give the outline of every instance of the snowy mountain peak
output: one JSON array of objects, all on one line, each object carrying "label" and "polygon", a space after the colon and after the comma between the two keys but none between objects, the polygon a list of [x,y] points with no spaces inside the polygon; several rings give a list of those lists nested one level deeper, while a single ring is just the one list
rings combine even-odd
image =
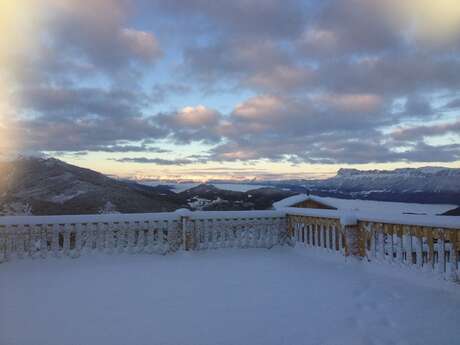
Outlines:
[{"label": "snowy mountain peak", "polygon": [[460,176],[460,168],[435,167],[427,166],[428,167],[414,168],[403,168],[392,170],[369,170],[347,169],[343,168],[338,170],[336,178],[343,177],[350,177],[354,176],[363,177],[378,176],[382,177],[387,176],[393,176],[397,175],[402,176],[410,176],[431,175],[454,176]]}]

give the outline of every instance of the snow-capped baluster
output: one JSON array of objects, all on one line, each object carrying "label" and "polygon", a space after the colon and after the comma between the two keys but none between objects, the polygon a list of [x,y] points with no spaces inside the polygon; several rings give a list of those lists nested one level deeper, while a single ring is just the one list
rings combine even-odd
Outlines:
[{"label": "snow-capped baluster", "polygon": [[102,253],[104,249],[105,238],[105,234],[107,225],[108,224],[99,222],[100,223],[95,224],[94,228],[96,235],[96,251]]},{"label": "snow-capped baluster", "polygon": [[392,263],[394,261],[396,245],[395,247],[395,234],[393,226],[388,226],[388,230],[389,246],[389,258]]},{"label": "snow-capped baluster", "polygon": [[406,258],[405,263],[409,265],[413,264],[413,251],[414,253],[413,244],[413,240],[412,231],[410,227],[406,226],[405,229],[405,242],[404,247],[405,245]]},{"label": "snow-capped baluster", "polygon": [[443,274],[446,272],[445,248],[445,244],[444,233],[443,229],[438,229],[437,234],[438,232],[438,240],[436,246],[438,259],[437,262],[437,269],[438,273]]},{"label": "snow-capped baluster", "polygon": [[41,232],[41,225],[37,224],[32,226],[32,241],[31,256],[32,258],[36,258],[40,255],[39,254],[41,247],[41,237],[42,239]]},{"label": "snow-capped baluster", "polygon": [[117,223],[116,236],[116,252],[118,253],[122,253],[125,251],[126,243],[126,230],[125,225],[126,224],[121,221]]},{"label": "snow-capped baluster", "polygon": [[404,264],[405,260],[404,255],[404,231],[403,226],[399,225],[397,231],[397,239],[398,245],[397,249],[398,251],[397,255],[398,257],[398,261],[402,264]]},{"label": "snow-capped baluster", "polygon": [[[152,242],[151,243],[150,253],[152,254],[157,252],[158,250],[159,231],[160,225],[158,221],[150,221],[151,239]],[[150,232],[149,230],[149,234],[150,236]]]},{"label": "snow-capped baluster", "polygon": [[428,261],[429,265],[427,265],[427,269],[430,270],[430,269],[434,271],[436,262],[435,264],[436,257],[435,259],[434,240],[434,236],[433,229],[431,228],[425,228],[425,233],[427,237],[428,247]]},{"label": "snow-capped baluster", "polygon": [[203,221],[203,233],[204,239],[203,248],[205,249],[209,249],[209,232],[210,220],[206,219],[204,220]]},{"label": "snow-capped baluster", "polygon": [[125,222],[123,225],[125,229],[126,233],[127,240],[126,243],[126,249],[125,251],[130,254],[134,254],[135,250],[136,227],[135,223],[131,222]]},{"label": "snow-capped baluster", "polygon": [[221,248],[223,243],[222,242],[222,230],[221,232],[222,227],[225,223],[226,219],[222,219],[219,223],[219,226],[214,229],[216,237],[215,235],[216,242],[215,240],[216,248]]},{"label": "snow-capped baluster", "polygon": [[95,235],[95,228],[96,224],[87,222],[86,225],[82,243],[82,252],[87,253],[91,253],[94,247]]},{"label": "snow-capped baluster", "polygon": [[269,224],[270,220],[269,218],[265,218],[264,222],[261,224],[258,235],[259,235],[258,242],[258,247],[261,248],[265,247],[265,242],[266,234],[269,228]]},{"label": "snow-capped baluster", "polygon": [[232,222],[227,220],[226,220],[224,224],[223,223],[222,234],[223,247],[226,248],[230,247],[230,231]]},{"label": "snow-capped baluster", "polygon": [[177,221],[170,220],[166,222],[166,232],[167,230],[166,238],[166,242],[164,238],[164,233],[163,228],[160,232],[161,245],[162,249],[162,253],[165,254],[169,252],[174,252],[179,251],[182,240],[181,233],[179,229],[182,225]]},{"label": "snow-capped baluster", "polygon": [[59,241],[60,237],[60,225],[58,224],[53,224],[51,227],[51,233],[52,231],[51,240],[51,248],[54,257],[59,257],[60,255],[59,248],[60,250],[60,245]]},{"label": "snow-capped baluster", "polygon": [[214,249],[214,239],[215,241],[214,234],[214,227],[218,224],[218,220],[216,219],[210,219],[208,223],[207,231],[208,241],[208,249]]},{"label": "snow-capped baluster", "polygon": [[146,245],[145,252],[148,254],[152,254],[154,251],[154,222],[152,221],[145,221],[144,225],[147,233]]},{"label": "snow-capped baluster", "polygon": [[265,247],[265,244],[266,234],[269,228],[269,224],[270,220],[269,218],[265,218],[260,227],[258,234],[258,242],[257,247],[261,248]]},{"label": "snow-capped baluster", "polygon": [[448,234],[449,237],[450,247],[449,274],[448,279],[455,281],[460,280],[459,270],[458,263],[459,258],[458,255],[458,251],[460,248],[458,248],[459,238],[460,240],[459,231],[457,230],[451,230]]},{"label": "snow-capped baluster", "polygon": [[13,227],[10,224],[2,229],[3,245],[3,261],[9,261],[11,257],[13,247],[12,238]]},{"label": "snow-capped baluster", "polygon": [[309,247],[311,244],[311,226],[308,221],[306,217],[303,222],[303,226],[305,230],[305,247]]},{"label": "snow-capped baluster", "polygon": [[264,235],[267,229],[268,223],[268,218],[263,218],[265,219],[262,219],[260,224],[259,225],[256,237],[256,245],[259,249],[260,248],[264,246],[264,240],[265,236]]},{"label": "snow-capped baluster", "polygon": [[62,247],[63,253],[64,256],[68,256],[70,251],[70,235],[71,231],[70,224],[66,224],[64,225],[63,236],[63,243]]},{"label": "snow-capped baluster", "polygon": [[113,254],[113,253],[115,249],[115,228],[116,224],[112,222],[106,224],[105,238],[105,242],[106,250],[108,254]]},{"label": "snow-capped baluster", "polygon": [[325,239],[324,237],[325,244],[324,242],[326,250],[330,250],[330,224],[326,224],[324,228],[325,228]]},{"label": "snow-capped baluster", "polygon": [[419,268],[422,268],[423,266],[423,248],[424,246],[423,241],[423,237],[421,229],[418,228],[417,230],[416,245],[416,259],[417,263],[416,263]]},{"label": "snow-capped baluster", "polygon": [[4,262],[5,261],[6,239],[6,226],[2,225],[0,225],[0,263]]},{"label": "snow-capped baluster", "polygon": [[337,250],[337,229],[335,224],[332,224],[331,229],[331,233],[332,251],[336,252]]},{"label": "snow-capped baluster", "polygon": [[271,248],[272,245],[273,233],[276,222],[276,219],[274,218],[273,218],[267,228],[265,235],[264,248]]},{"label": "snow-capped baluster", "polygon": [[162,229],[164,222],[155,221],[154,224],[154,238],[153,236],[154,244],[154,252],[156,253],[160,253],[162,248]]},{"label": "snow-capped baluster", "polygon": [[316,221],[313,225],[314,239],[314,246],[317,247],[319,246],[319,224],[316,223]]},{"label": "snow-capped baluster", "polygon": [[[24,226],[22,225],[18,225],[15,230],[15,250],[18,258],[23,259],[25,255],[25,241]],[[1,238],[0,241],[0,247],[2,246],[1,242]],[[2,231],[1,227],[0,229],[0,233]]]},{"label": "snow-capped baluster", "polygon": [[48,253],[48,236],[49,232],[48,229],[49,229],[48,225],[45,224],[40,227],[40,254],[41,258],[46,258]]},{"label": "snow-capped baluster", "polygon": [[383,226],[382,224],[379,224],[378,239],[378,243],[379,259],[383,261],[385,260],[385,236]]},{"label": "snow-capped baluster", "polygon": [[81,255],[82,243],[83,231],[85,227],[86,226],[80,223],[78,223],[74,225],[75,240],[72,257],[76,258],[80,256]]},{"label": "snow-capped baluster", "polygon": [[273,225],[272,232],[272,238],[270,244],[270,248],[272,247],[280,244],[279,242],[280,230],[283,225],[280,218],[278,218]]},{"label": "snow-capped baluster", "polygon": [[400,238],[399,234],[400,230],[398,225],[394,225],[393,228],[393,232],[392,236],[393,242],[392,240],[393,246],[393,253],[392,257],[395,262],[401,262],[401,257],[402,255]]},{"label": "snow-capped baluster", "polygon": [[143,253],[146,251],[147,241],[147,237],[148,229],[145,225],[145,222],[137,222],[136,224],[138,227],[138,234],[137,241],[136,246],[137,244],[137,248],[136,252],[139,253]]}]

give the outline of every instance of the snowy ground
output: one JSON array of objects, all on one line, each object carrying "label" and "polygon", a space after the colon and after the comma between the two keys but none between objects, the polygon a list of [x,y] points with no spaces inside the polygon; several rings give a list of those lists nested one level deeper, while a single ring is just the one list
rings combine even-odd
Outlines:
[{"label": "snowy ground", "polygon": [[460,344],[460,287],[445,282],[429,280],[412,272],[401,273],[397,268],[350,262],[345,263],[342,259],[328,259],[311,253],[310,249],[284,247],[272,249],[242,249],[184,253],[167,256],[129,255],[94,255],[73,259],[23,260],[0,265],[0,345],[150,345],[154,344],[195,345],[245,345],[294,344],[331,345],[426,344],[447,345]]}]

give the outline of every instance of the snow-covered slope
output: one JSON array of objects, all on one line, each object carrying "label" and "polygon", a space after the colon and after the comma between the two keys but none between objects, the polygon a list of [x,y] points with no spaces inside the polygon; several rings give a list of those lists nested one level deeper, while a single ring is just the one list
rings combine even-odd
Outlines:
[{"label": "snow-covered slope", "polygon": [[460,169],[456,169],[435,167],[427,167],[423,168],[413,168],[397,169],[390,171],[379,170],[363,171],[352,169],[340,169],[335,177],[323,181],[322,186],[344,190],[361,190],[381,192],[389,191],[392,192],[460,192]]},{"label": "snow-covered slope", "polygon": [[[0,168],[2,173],[0,177],[0,215],[6,209],[18,209],[20,205],[30,205],[34,214],[77,214],[98,213],[108,203],[114,205],[115,209],[121,212],[145,212],[170,211],[181,207],[182,203],[173,192],[161,191],[151,187],[144,186],[130,182],[116,180],[94,171],[71,165],[56,159],[24,158],[12,162],[0,164]],[[12,208],[11,205],[19,205]]]},{"label": "snow-covered slope", "polygon": [[364,171],[353,169],[340,169],[336,176],[321,180],[295,180],[266,182],[279,188],[287,188],[298,193],[309,193],[317,195],[350,199],[360,199],[399,202],[449,204],[460,205],[460,169],[437,167],[425,167],[423,168],[410,168],[391,170],[378,170]]}]

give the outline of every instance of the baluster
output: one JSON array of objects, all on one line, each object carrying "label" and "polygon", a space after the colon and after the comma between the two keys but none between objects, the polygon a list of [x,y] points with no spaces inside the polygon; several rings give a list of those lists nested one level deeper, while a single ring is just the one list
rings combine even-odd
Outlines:
[{"label": "baluster", "polygon": [[310,223],[306,223],[308,222],[308,219],[305,219],[304,223],[307,229],[307,246],[310,247],[312,246],[312,225]]},{"label": "baluster", "polygon": [[402,230],[403,236],[402,234],[402,239],[403,245],[402,243],[403,251],[403,263],[407,265],[412,263],[412,241],[410,232],[410,228],[407,226],[403,226]]},{"label": "baluster", "polygon": [[313,243],[312,243],[314,247],[316,247],[318,243],[318,236],[317,229],[317,225],[318,224],[314,223],[313,222],[312,227]]},{"label": "baluster", "polygon": [[341,255],[345,255],[344,244],[343,238],[343,234],[341,225],[340,224],[337,228],[337,232],[339,248],[339,251]]},{"label": "baluster", "polygon": [[153,254],[154,252],[154,246],[155,234],[154,223],[151,221],[145,221],[144,225],[146,230],[147,230],[147,237],[146,242],[147,242],[145,251],[149,254]]},{"label": "baluster", "polygon": [[137,252],[140,253],[145,253],[147,249],[148,241],[147,242],[148,230],[148,226],[147,228],[145,222],[138,222],[139,230],[139,235],[137,245]]},{"label": "baluster", "polygon": [[60,236],[59,238],[60,230],[60,225],[58,224],[53,224],[51,229],[52,233],[51,240],[51,247],[53,254],[53,256],[57,258],[60,257],[60,251],[59,253],[60,248],[60,244],[59,242]]},{"label": "baluster", "polygon": [[75,258],[79,257],[81,255],[82,241],[84,225],[80,223],[76,223],[78,224],[74,224],[74,232],[75,236],[74,239],[73,253],[72,257]]},{"label": "baluster", "polygon": [[134,254],[135,250],[135,235],[136,230],[135,223],[131,222],[125,222],[123,225],[127,234],[127,239],[126,252],[130,254]]},{"label": "baluster", "polygon": [[154,243],[153,249],[153,253],[159,253],[161,252],[160,235],[160,230],[163,225],[163,222],[155,221],[154,222],[153,243]]},{"label": "baluster", "polygon": [[63,238],[63,254],[64,256],[68,256],[70,251],[70,235],[71,233],[70,224],[66,224],[64,225]]},{"label": "baluster", "polygon": [[379,254],[379,259],[383,261],[385,260],[385,239],[384,226],[381,224],[379,224],[378,238]]},{"label": "baluster", "polygon": [[86,239],[84,242],[83,246],[83,250],[87,253],[91,253],[95,247],[95,243],[97,236],[96,230],[97,228],[97,224],[93,223],[87,223],[86,226]]},{"label": "baluster", "polygon": [[377,257],[377,234],[373,223],[369,223],[370,241],[370,256],[372,259],[376,259]]},{"label": "baluster", "polygon": [[417,227],[416,232],[417,240],[416,257],[417,265],[420,269],[421,268],[423,267],[423,233],[421,229]]},{"label": "baluster", "polygon": [[404,245],[402,237],[402,226],[400,225],[394,225],[394,232],[396,236],[396,260],[401,263],[405,262],[404,261],[403,253],[403,249]]},{"label": "baluster", "polygon": [[434,244],[433,233],[431,228],[424,228],[425,236],[427,238],[428,248],[427,263],[427,267],[431,267],[432,270],[434,270],[435,264],[434,248]]},{"label": "baluster", "polygon": [[219,248],[225,248],[225,228],[227,223],[232,222],[232,220],[228,219],[224,219],[221,223],[219,229],[218,228],[219,242]]},{"label": "baluster", "polygon": [[162,251],[163,254],[165,254],[169,251],[174,252],[180,249],[180,244],[178,241],[182,240],[182,236],[179,236],[178,226],[179,228],[180,224],[176,221],[168,221],[167,223],[166,221],[167,238],[165,242],[164,236],[164,232],[160,230],[160,236]]},{"label": "baluster", "polygon": [[202,241],[202,243],[201,248],[205,250],[208,249],[208,233],[207,229],[209,220],[205,219],[202,219],[201,222]]},{"label": "baluster", "polygon": [[[25,255],[25,241],[24,226],[22,225],[18,225],[15,230],[15,233],[14,246],[16,254],[19,259],[23,259]],[[1,235],[2,227],[1,229],[0,227],[0,237]],[[0,247],[2,246],[1,239],[0,241]],[[1,258],[0,261],[1,263]]]},{"label": "baluster", "polygon": [[115,250],[115,246],[116,242],[115,237],[115,231],[116,223],[112,222],[108,223],[107,222],[106,229],[106,233],[105,231],[106,239],[105,241],[106,245],[106,249],[108,254],[113,254]]},{"label": "baluster", "polygon": [[103,252],[104,248],[104,244],[106,236],[106,229],[108,224],[106,223],[97,223],[95,224],[96,238],[96,251],[99,252]]},{"label": "baluster", "polygon": [[446,267],[445,248],[444,229],[438,229],[438,234],[437,239],[438,237],[437,246],[438,261],[437,268],[438,272],[442,274],[446,271]]},{"label": "baluster", "polygon": [[457,281],[460,277],[458,277],[458,249],[459,251],[458,244],[458,234],[459,230],[451,230],[450,232],[449,230],[450,252],[449,277],[450,280]]},{"label": "baluster", "polygon": [[6,226],[2,225],[0,225],[0,263],[4,262],[6,261],[5,257],[6,245]]},{"label": "baluster", "polygon": [[195,246],[195,250],[202,250],[203,248],[204,239],[203,232],[203,220],[201,219],[196,219],[194,220],[195,234],[195,241],[196,239]]},{"label": "baluster", "polygon": [[40,254],[41,258],[46,258],[48,253],[48,225],[41,225],[40,228]]},{"label": "baluster", "polygon": [[210,248],[212,249],[216,249],[217,247],[216,240],[217,242],[216,233],[216,227],[218,227],[219,226],[221,221],[220,219],[213,220],[212,225],[212,226],[210,229]]},{"label": "baluster", "polygon": [[12,238],[13,228],[11,225],[7,225],[7,226],[3,228],[4,241],[4,248],[3,261],[9,261],[11,258],[12,253],[13,249],[13,243]]},{"label": "baluster", "polygon": [[325,247],[327,250],[331,250],[330,239],[330,225],[329,223],[325,225]]},{"label": "baluster", "polygon": [[117,226],[118,229],[117,234],[117,243],[116,241],[117,251],[118,253],[122,253],[125,252],[126,248],[126,227],[125,223],[121,222],[119,222]]},{"label": "baluster", "polygon": [[331,237],[332,243],[332,249],[335,253],[337,250],[337,228],[335,224],[333,224],[332,227],[331,231],[332,239]]}]

